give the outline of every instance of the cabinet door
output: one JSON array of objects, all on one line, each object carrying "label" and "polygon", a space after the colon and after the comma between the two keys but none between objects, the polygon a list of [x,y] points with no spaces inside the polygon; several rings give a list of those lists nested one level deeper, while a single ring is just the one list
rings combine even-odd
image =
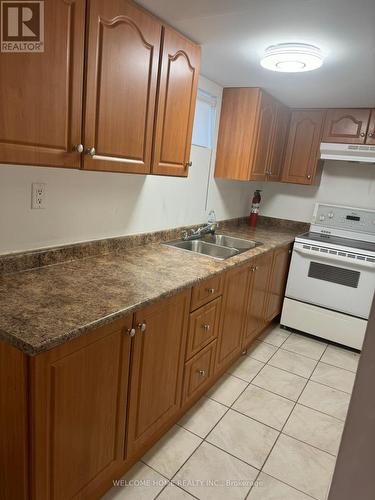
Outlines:
[{"label": "cabinet door", "polygon": [[84,54],[85,16],[85,0],[56,1],[44,2],[44,52],[36,53],[0,53],[0,163],[8,163],[80,168],[81,154],[74,151],[74,145],[81,143],[82,105],[82,89]]},{"label": "cabinet door", "polygon": [[160,430],[179,410],[181,402],[182,380],[183,373],[190,290],[159,302],[136,313],[135,318],[136,325],[145,325],[145,331],[138,330],[134,338],[130,394],[128,430],[128,456],[132,455],[144,445],[148,443]]},{"label": "cabinet door", "polygon": [[320,151],[321,133],[325,112],[320,110],[297,110],[292,112],[291,122],[285,156],[282,181],[287,182],[301,184],[312,184],[315,177]]},{"label": "cabinet door", "polygon": [[117,0],[92,0],[89,4],[89,21],[87,67],[85,126],[84,141],[86,149],[95,148],[95,155],[84,154],[84,169],[142,173],[150,173],[153,127],[157,82],[157,78],[162,27],[158,20],[132,2]]},{"label": "cabinet door", "polygon": [[272,267],[269,284],[267,303],[266,313],[265,317],[267,322],[272,321],[277,315],[281,313],[282,306],[285,290],[290,260],[291,247],[288,245],[275,249],[273,257]]},{"label": "cabinet door", "polygon": [[256,259],[249,269],[250,279],[246,318],[242,344],[242,348],[247,348],[251,343],[261,332],[265,325],[265,310],[268,293],[268,288],[269,278],[271,271],[273,256],[273,252],[269,252]]},{"label": "cabinet door", "polygon": [[290,112],[287,107],[279,103],[277,106],[276,122],[273,137],[273,142],[270,156],[267,180],[272,181],[279,181],[281,174],[288,133],[290,118]]},{"label": "cabinet door", "polygon": [[179,176],[187,176],[188,174],[193,124],[198,83],[200,60],[200,48],[192,42],[170,28],[165,26],[162,52],[155,133],[152,173],[157,174]]},{"label": "cabinet door", "polygon": [[32,358],[32,391],[31,395],[32,411],[32,443],[31,458],[34,469],[33,482],[34,499],[43,500],[65,500],[69,498],[92,498],[93,492],[102,481],[106,481],[123,462],[124,456],[127,391],[129,371],[131,337],[126,333],[131,327],[132,317],[98,329],[62,346]]},{"label": "cabinet door", "polygon": [[257,132],[255,142],[255,148],[254,159],[251,168],[250,180],[266,180],[269,171],[269,167],[274,136],[275,124],[277,109],[277,103],[272,97],[262,91],[257,126]]},{"label": "cabinet door", "polygon": [[371,114],[368,131],[366,140],[366,144],[369,144],[374,145],[375,143],[375,110],[374,108],[371,112]]},{"label": "cabinet door", "polygon": [[332,109],[327,111],[324,128],[323,137],[322,141],[329,143],[338,143],[361,144],[365,143],[366,135],[370,117],[371,110],[367,109]]},{"label": "cabinet door", "polygon": [[217,351],[215,367],[216,372],[221,371],[240,355],[241,351],[241,340],[244,323],[248,280],[248,276],[247,267],[242,266],[226,273],[225,280],[224,291],[222,300],[221,321],[218,339]]}]

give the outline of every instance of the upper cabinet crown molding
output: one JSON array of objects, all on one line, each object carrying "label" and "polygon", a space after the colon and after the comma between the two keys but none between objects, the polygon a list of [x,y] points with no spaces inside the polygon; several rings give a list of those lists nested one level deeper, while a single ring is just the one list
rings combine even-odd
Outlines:
[{"label": "upper cabinet crown molding", "polygon": [[187,176],[200,62],[200,47],[167,26],[159,19],[130,0],[92,0],[86,4],[84,0],[59,1],[45,4],[45,52],[38,54],[0,54],[0,108],[0,162],[67,167],[106,171]]}]

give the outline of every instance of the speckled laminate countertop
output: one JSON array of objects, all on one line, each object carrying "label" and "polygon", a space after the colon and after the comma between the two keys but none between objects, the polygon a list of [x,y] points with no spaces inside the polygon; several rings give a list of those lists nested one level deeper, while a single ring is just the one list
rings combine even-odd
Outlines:
[{"label": "speckled laminate countertop", "polygon": [[6,275],[0,278],[0,339],[9,343],[30,355],[35,355],[59,345],[92,329],[124,316],[161,298],[193,285],[197,282],[251,260],[253,257],[276,247],[293,241],[297,231],[280,227],[260,227],[255,230],[244,225],[217,232],[263,242],[261,246],[222,261],[156,243],[102,256],[86,258],[42,268]]}]

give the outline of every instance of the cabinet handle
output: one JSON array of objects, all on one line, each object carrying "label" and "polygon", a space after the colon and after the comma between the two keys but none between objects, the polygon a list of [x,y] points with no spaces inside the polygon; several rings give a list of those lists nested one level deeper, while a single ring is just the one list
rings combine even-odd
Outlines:
[{"label": "cabinet handle", "polygon": [[144,323],[139,323],[137,326],[137,327],[142,333],[146,331],[146,322],[142,322]]},{"label": "cabinet handle", "polygon": [[311,175],[308,175],[306,176],[309,181],[311,179]]},{"label": "cabinet handle", "polygon": [[134,337],[136,333],[136,332],[135,328],[131,328],[130,330],[130,328],[126,330],[127,335],[131,336],[129,337]]},{"label": "cabinet handle", "polygon": [[361,132],[360,135],[361,137],[365,137],[366,133],[365,135],[365,132]]},{"label": "cabinet handle", "polygon": [[204,370],[200,370],[198,371],[199,375],[204,376],[206,375],[206,371]]},{"label": "cabinet handle", "polygon": [[187,163],[186,161],[186,166],[187,168],[192,167],[192,161],[188,161]]},{"label": "cabinet handle", "polygon": [[85,152],[86,152],[86,154],[91,156],[91,157],[95,156],[96,152],[95,148],[93,147],[89,148],[87,148]]},{"label": "cabinet handle", "polygon": [[368,137],[373,137],[374,136],[374,132],[369,132],[368,135]]},{"label": "cabinet handle", "polygon": [[82,153],[84,149],[84,148],[83,144],[79,143],[81,144],[77,144],[73,146],[73,151],[75,152]]},{"label": "cabinet handle", "polygon": [[213,294],[215,293],[215,289],[213,288],[208,288],[207,291],[208,293]]},{"label": "cabinet handle", "polygon": [[207,333],[210,329],[210,325],[209,324],[205,324],[201,326],[203,327],[203,328]]}]

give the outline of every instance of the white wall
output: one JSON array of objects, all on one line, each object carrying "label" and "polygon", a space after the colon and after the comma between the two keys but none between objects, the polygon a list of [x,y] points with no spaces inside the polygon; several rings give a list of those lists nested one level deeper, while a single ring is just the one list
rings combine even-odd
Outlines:
[{"label": "white wall", "polygon": [[310,186],[299,186],[291,184],[275,183],[256,183],[256,186],[263,190],[262,197],[261,214],[273,217],[310,222],[314,206],[317,201],[341,205],[375,209],[375,165],[364,165],[355,163],[337,162],[325,162],[320,185],[316,187]]},{"label": "white wall", "polygon": [[[191,156],[193,163],[188,179],[137,175],[73,171],[62,169],[0,165],[0,253],[5,253],[88,240],[163,229],[206,221],[209,209],[215,209],[218,219],[230,218],[245,215],[248,211],[252,185],[246,182],[214,180],[213,173],[215,152],[202,148],[193,146]],[[46,182],[46,210],[30,210],[32,182]],[[199,87],[218,97],[218,107],[220,111],[222,88],[202,76]]]}]

